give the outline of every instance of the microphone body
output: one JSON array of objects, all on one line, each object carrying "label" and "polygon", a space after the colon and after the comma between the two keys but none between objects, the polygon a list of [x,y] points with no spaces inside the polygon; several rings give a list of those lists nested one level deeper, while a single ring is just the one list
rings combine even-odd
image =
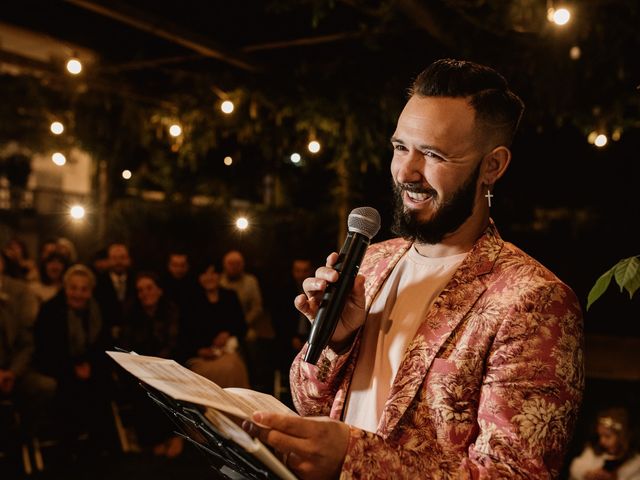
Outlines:
[{"label": "microphone body", "polygon": [[[350,294],[362,260],[371,239],[379,229],[380,225],[379,214],[375,209],[368,207],[363,207],[355,209],[350,216],[350,230],[340,251],[339,256],[333,268],[340,274],[337,281],[328,285],[323,295],[321,303],[311,329],[308,342],[309,346],[304,358],[307,363],[316,364],[322,351],[327,345],[332,337],[343,310],[346,301]],[[363,219],[372,224],[373,228],[365,224],[365,230],[357,227],[351,228],[352,216],[361,217],[356,211],[365,210],[374,212],[377,217],[377,224],[367,218]],[[362,218],[356,218],[356,221],[362,221]]]}]

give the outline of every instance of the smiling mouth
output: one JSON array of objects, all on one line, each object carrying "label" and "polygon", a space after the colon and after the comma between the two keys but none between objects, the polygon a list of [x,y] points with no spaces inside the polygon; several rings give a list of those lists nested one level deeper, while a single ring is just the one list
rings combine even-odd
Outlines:
[{"label": "smiling mouth", "polygon": [[413,202],[418,203],[426,201],[432,198],[432,196],[430,193],[420,192],[405,191],[406,196]]}]

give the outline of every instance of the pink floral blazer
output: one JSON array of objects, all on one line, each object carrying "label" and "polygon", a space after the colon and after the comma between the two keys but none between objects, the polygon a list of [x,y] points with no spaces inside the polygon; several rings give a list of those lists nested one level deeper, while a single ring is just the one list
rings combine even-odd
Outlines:
[{"label": "pink floral blazer", "polygon": [[[584,386],[582,317],[578,301],[572,291],[547,269],[513,245],[503,241],[492,222],[427,313],[415,337],[406,350],[375,433],[351,427],[350,439],[341,474],[344,479],[401,478],[458,479],[514,478],[521,479],[553,478],[558,475],[578,411]],[[340,355],[326,348],[316,366],[303,362],[306,346],[291,366],[291,386],[296,407],[302,416],[328,415],[335,419],[341,419],[359,348],[358,335],[350,351]],[[366,276],[366,299],[368,308],[383,283],[411,243],[399,238],[370,246],[360,272]]]}]

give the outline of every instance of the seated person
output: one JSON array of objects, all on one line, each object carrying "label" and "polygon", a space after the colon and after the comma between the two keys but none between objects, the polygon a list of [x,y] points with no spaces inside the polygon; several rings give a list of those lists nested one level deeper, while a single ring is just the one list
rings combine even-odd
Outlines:
[{"label": "seated person", "polygon": [[107,333],[104,327],[98,306],[93,297],[95,278],[92,272],[85,266],[77,264],[69,268],[63,277],[63,290],[50,300],[42,305],[36,321],[34,332],[35,343],[34,364],[39,372],[52,378],[57,384],[57,398],[54,406],[64,439],[74,444],[80,433],[89,433],[90,438],[104,448],[109,448],[114,437],[113,424],[108,421],[111,417],[108,381],[109,381],[107,358],[104,352],[110,344]]},{"label": "seated person", "polygon": [[55,382],[31,370],[30,366],[34,349],[32,331],[37,309],[37,300],[23,281],[4,275],[4,259],[0,254],[0,399],[11,399],[22,414],[22,425],[26,433],[30,435],[34,434],[43,412],[43,404],[52,397],[55,390]]},{"label": "seated person", "polygon": [[183,347],[187,367],[197,373],[213,381],[222,387],[249,387],[248,372],[244,361],[238,352],[240,342],[246,334],[246,325],[238,297],[234,291],[219,287],[219,274],[212,261],[200,268],[198,279],[202,289],[193,317],[183,328]]},{"label": "seated person", "polygon": [[597,418],[596,427],[597,440],[586,445],[581,455],[573,460],[570,467],[571,480],[640,480],[640,455],[632,448],[631,433],[627,411],[622,408],[611,408],[600,413]]},{"label": "seated person", "polygon": [[[160,287],[157,275],[152,272],[142,272],[137,275],[135,280],[136,298],[132,308],[125,320],[120,343],[126,349],[140,354],[166,358],[175,358],[179,323],[179,313],[176,305],[168,300]],[[181,437],[172,435],[173,425],[161,410],[152,405],[144,390],[137,385],[130,385],[129,394],[134,410],[133,420],[138,439],[142,447],[152,446],[153,454],[170,458],[176,457],[182,452],[183,444]]]}]

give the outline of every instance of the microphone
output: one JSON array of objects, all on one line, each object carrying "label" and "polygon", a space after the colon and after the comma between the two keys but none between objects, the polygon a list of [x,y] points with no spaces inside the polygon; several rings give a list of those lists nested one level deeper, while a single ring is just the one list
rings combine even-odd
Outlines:
[{"label": "microphone", "polygon": [[338,259],[333,267],[339,274],[338,280],[334,283],[329,284],[325,290],[321,303],[311,329],[308,342],[309,346],[304,358],[306,363],[316,364],[322,351],[329,342],[334,332],[346,301],[351,291],[362,260],[372,237],[378,233],[381,222],[380,215],[376,209],[369,207],[360,207],[353,210],[348,217],[348,234],[340,251]]}]

